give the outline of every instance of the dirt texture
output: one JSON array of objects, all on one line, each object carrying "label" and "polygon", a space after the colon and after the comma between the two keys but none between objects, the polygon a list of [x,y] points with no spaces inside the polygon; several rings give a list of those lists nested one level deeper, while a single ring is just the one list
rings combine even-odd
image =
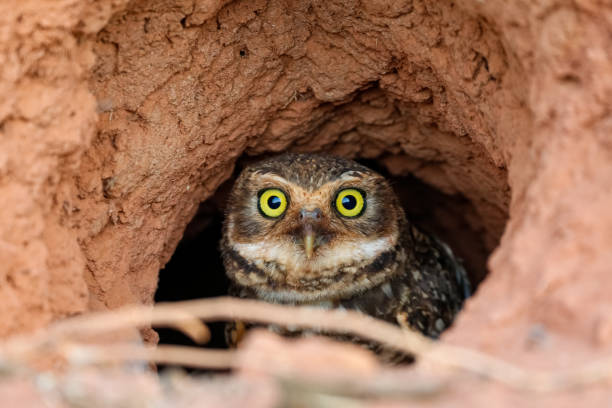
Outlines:
[{"label": "dirt texture", "polygon": [[[152,304],[159,270],[168,260],[200,203],[210,197],[231,174],[238,157],[285,151],[324,151],[349,157],[375,159],[395,175],[411,174],[444,193],[462,195],[472,206],[467,220],[494,252],[489,262],[489,274],[445,338],[532,367],[564,368],[611,350],[612,342],[612,249],[612,38],[612,7],[598,1],[386,1],[174,0],[170,1],[74,0],[28,0],[0,4],[0,285],[0,335],[29,330],[70,315],[132,303]],[[155,341],[155,332],[145,331],[146,340]]]}]

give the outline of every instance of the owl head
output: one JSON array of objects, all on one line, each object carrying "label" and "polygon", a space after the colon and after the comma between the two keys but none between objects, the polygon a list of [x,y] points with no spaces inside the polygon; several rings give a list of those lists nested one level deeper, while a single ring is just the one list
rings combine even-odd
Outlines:
[{"label": "owl head", "polygon": [[221,246],[227,275],[239,286],[255,292],[257,297],[277,302],[302,303],[337,299],[369,289],[385,281],[398,270],[405,257],[400,240],[406,222],[403,212],[389,184],[381,175],[353,161],[331,156],[304,154],[287,154],[262,161],[243,170],[236,181],[228,201]]}]

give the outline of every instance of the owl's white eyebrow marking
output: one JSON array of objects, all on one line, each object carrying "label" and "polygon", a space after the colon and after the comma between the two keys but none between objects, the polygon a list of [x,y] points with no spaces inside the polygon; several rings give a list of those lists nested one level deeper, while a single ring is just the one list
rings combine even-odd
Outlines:
[{"label": "owl's white eyebrow marking", "polygon": [[339,181],[346,182],[358,182],[362,181],[362,179],[357,177],[349,176],[348,175],[346,176],[342,175],[338,180],[334,180],[335,182]]},{"label": "owl's white eyebrow marking", "polygon": [[340,175],[339,180],[346,181],[361,181],[362,177],[357,176],[361,174],[359,171],[354,170],[350,170],[345,172]]},{"label": "owl's white eyebrow marking", "polygon": [[289,182],[286,179],[278,175],[271,173],[264,173],[266,174],[261,174],[261,178],[264,180],[266,179],[272,181],[284,184],[286,184]]},{"label": "owl's white eyebrow marking", "polygon": [[[360,174],[359,172],[354,170],[350,170],[343,173],[336,179],[326,182],[313,191],[309,191],[300,187],[296,185],[291,185],[291,188],[295,191],[307,192],[310,194],[319,192],[325,190],[330,185],[337,185],[338,183],[355,182],[361,182],[364,180],[360,177],[355,176],[355,174]],[[291,182],[283,177],[275,173],[263,173],[257,172],[260,176],[260,181],[266,181],[275,183],[281,186],[288,186]]]}]

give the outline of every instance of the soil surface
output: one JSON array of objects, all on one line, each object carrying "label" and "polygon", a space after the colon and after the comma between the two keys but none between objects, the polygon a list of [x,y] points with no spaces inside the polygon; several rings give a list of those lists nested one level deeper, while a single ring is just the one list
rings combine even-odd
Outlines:
[{"label": "soil surface", "polygon": [[[207,200],[231,176],[238,158],[286,151],[326,152],[377,162],[395,176],[412,175],[445,194],[461,196],[471,206],[465,221],[481,234],[487,250],[492,251],[488,275],[443,340],[479,349],[531,368],[564,368],[597,358],[612,349],[612,136],[612,8],[599,1],[416,1],[140,0],[28,0],[0,4],[0,314],[0,336],[36,329],[67,316],[134,303],[152,304],[157,286],[159,270],[167,263],[201,202]],[[503,391],[493,387],[482,398],[503,397]],[[156,342],[156,332],[144,329],[145,341]],[[594,391],[573,398],[602,397]]]}]

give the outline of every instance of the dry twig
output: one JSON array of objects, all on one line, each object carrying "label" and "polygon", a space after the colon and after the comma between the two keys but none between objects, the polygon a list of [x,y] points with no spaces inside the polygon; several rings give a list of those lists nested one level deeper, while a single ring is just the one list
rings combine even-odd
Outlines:
[{"label": "dry twig", "polygon": [[[114,311],[84,315],[58,322],[37,335],[11,339],[1,348],[5,354],[31,352],[38,348],[55,343],[59,344],[76,335],[93,335],[127,327],[133,327],[169,325],[183,330],[187,321],[193,325],[194,318],[210,321],[225,320],[241,320],[262,323],[271,323],[283,326],[309,327],[331,332],[350,333],[414,355],[417,359],[455,368],[523,390],[546,392],[595,383],[612,379],[612,357],[571,371],[553,372],[527,370],[494,357],[474,350],[433,341],[414,331],[404,329],[351,310],[328,310],[311,307],[297,307],[278,305],[253,300],[222,297],[209,299],[160,304],[154,307],[134,306]],[[133,348],[106,350],[130,360],[140,358],[151,361],[219,368],[232,367],[231,352],[207,351],[189,351],[159,346],[158,351],[137,351]],[[91,349],[93,354],[103,360],[102,354]]]},{"label": "dry twig", "polygon": [[233,367],[235,363],[235,351],[230,350],[208,349],[187,346],[159,345],[155,347],[146,347],[127,344],[116,344],[103,346],[66,343],[61,348],[60,352],[72,362],[79,365],[103,364],[115,362],[137,361],[149,361],[161,364],[180,365],[206,369],[225,369]]}]

